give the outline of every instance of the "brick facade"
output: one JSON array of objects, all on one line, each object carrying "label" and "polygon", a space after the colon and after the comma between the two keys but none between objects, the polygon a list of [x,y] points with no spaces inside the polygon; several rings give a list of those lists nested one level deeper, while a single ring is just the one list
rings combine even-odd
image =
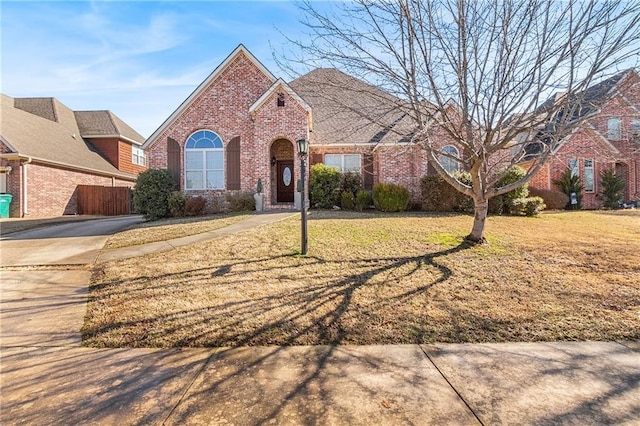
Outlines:
[{"label": "brick facade", "polygon": [[[624,179],[626,186],[623,196],[623,201],[640,201],[640,139],[633,132],[633,122],[640,119],[640,79],[636,73],[630,71],[617,86],[613,95],[579,130],[567,137],[560,147],[530,182],[530,187],[545,189],[558,189],[552,182],[558,180],[568,168],[571,160],[577,160],[578,172],[584,186],[586,177],[585,162],[593,161],[594,191],[583,191],[583,209],[596,209],[602,207],[601,193],[602,189],[600,176],[603,171],[612,167]],[[610,137],[607,124],[611,118],[620,118],[620,137]]]},{"label": "brick facade", "polygon": [[[245,50],[239,50],[224,67],[214,72],[215,78],[206,85],[200,87],[197,96],[158,133],[147,141],[146,146],[149,168],[168,168],[167,139],[174,139],[180,147],[180,185],[187,195],[202,195],[210,199],[223,190],[188,190],[184,188],[185,177],[184,168],[184,149],[186,141],[195,131],[207,129],[214,132],[222,139],[225,149],[224,165],[228,164],[226,145],[235,137],[240,137],[240,191],[255,191],[258,179],[262,180],[265,196],[265,205],[268,207],[276,203],[273,185],[275,169],[271,160],[274,156],[279,160],[294,160],[294,174],[291,182],[296,182],[300,175],[299,162],[295,158],[295,141],[301,138],[308,138],[308,111],[283,88],[276,90],[250,114],[250,108],[276,83]],[[284,106],[278,106],[277,94],[284,95]],[[228,181],[228,174],[225,168],[225,189]]]},{"label": "brick facade", "polygon": [[[133,187],[135,182],[99,175],[34,162],[30,163],[22,163],[18,161],[10,161],[5,164],[12,166],[12,171],[7,177],[7,186],[13,197],[10,207],[10,217],[23,217],[27,215],[34,218],[58,216],[62,215],[77,214],[77,185],[122,186]],[[26,178],[27,212],[24,211],[24,184],[25,168],[26,169]]]}]

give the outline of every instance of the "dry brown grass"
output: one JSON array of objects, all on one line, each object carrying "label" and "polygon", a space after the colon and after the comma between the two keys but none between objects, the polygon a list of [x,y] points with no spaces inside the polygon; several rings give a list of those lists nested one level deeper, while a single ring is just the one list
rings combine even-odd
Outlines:
[{"label": "dry brown grass", "polygon": [[314,212],[309,223],[309,256],[299,256],[299,220],[287,220],[249,232],[160,254],[107,264],[95,271],[84,332],[86,346],[129,347],[419,343],[640,339],[640,211],[628,212],[565,212],[544,214],[541,218],[491,217],[486,227],[490,246],[468,248],[460,244],[471,225],[471,217],[459,215],[439,216],[420,214],[388,215]]},{"label": "dry brown grass", "polygon": [[222,228],[238,222],[247,218],[248,213],[232,213],[208,216],[176,218],[172,218],[138,224],[131,228],[113,235],[108,240],[104,247],[106,249],[111,249],[132,246],[183,237],[207,232]]}]

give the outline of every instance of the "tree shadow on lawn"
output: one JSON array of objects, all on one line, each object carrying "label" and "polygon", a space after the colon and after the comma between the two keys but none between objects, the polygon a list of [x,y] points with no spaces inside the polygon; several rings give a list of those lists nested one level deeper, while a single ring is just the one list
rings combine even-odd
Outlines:
[{"label": "tree shadow on lawn", "polygon": [[[436,260],[441,257],[456,253],[471,247],[464,243],[452,248],[425,255],[393,258],[328,261],[322,258],[284,255],[258,259],[233,261],[209,267],[151,277],[141,277],[129,282],[116,281],[102,283],[92,287],[91,303],[122,293],[121,286],[126,286],[126,297],[135,298],[151,288],[161,291],[176,291],[173,297],[181,297],[179,288],[199,285],[213,279],[229,287],[245,287],[253,283],[245,278],[245,274],[274,273],[283,279],[289,279],[306,266],[325,266],[339,263],[353,272],[342,275],[339,279],[313,270],[297,279],[314,283],[289,289],[287,284],[272,293],[200,307],[194,310],[181,310],[146,318],[140,321],[124,319],[84,330],[83,339],[90,344],[96,344],[103,334],[125,331],[128,327],[156,328],[166,336],[174,336],[187,329],[189,333],[169,340],[171,346],[182,347],[204,346],[221,348],[212,354],[183,402],[185,409],[177,408],[170,419],[178,424],[207,409],[212,399],[245,403],[257,393],[270,392],[268,400],[252,403],[252,412],[261,420],[254,424],[261,424],[295,410],[298,420],[307,423],[323,417],[327,409],[348,419],[355,414],[334,401],[335,379],[354,374],[378,374],[396,382],[398,387],[407,387],[395,392],[409,392],[409,383],[425,386],[433,380],[429,372],[407,367],[405,359],[395,360],[391,354],[380,354],[351,346],[337,346],[354,338],[342,323],[345,318],[363,307],[354,304],[355,293],[363,287],[381,285],[372,282],[376,277],[382,279],[395,272],[394,279],[409,277],[421,269],[432,269],[431,280],[408,290],[395,292],[377,303],[401,303],[451,278],[452,270]],[[350,390],[377,405],[380,391],[378,384],[362,380],[348,380]],[[122,346],[160,346],[153,336],[135,333],[121,340]],[[264,371],[289,371],[285,378],[264,388],[257,378]],[[420,359],[429,362],[418,347],[400,349],[411,354],[409,360]],[[363,321],[375,320],[375,306],[371,306]],[[303,348],[289,347],[300,344],[322,345]],[[210,327],[218,330],[215,336],[210,335]],[[226,414],[227,406],[221,406],[219,411]],[[275,260],[280,266],[270,266]]]},{"label": "tree shadow on lawn", "polygon": [[[162,312],[163,307],[150,310],[148,315],[138,316],[120,315],[121,319],[107,323],[92,323],[90,314],[83,330],[84,345],[130,347],[228,347],[232,346],[321,344],[362,343],[354,332],[372,322],[382,329],[393,315],[379,315],[378,309],[389,309],[389,305],[401,304],[445,281],[453,274],[450,268],[436,261],[440,257],[456,253],[471,246],[464,244],[434,253],[416,256],[330,261],[321,258],[281,255],[258,259],[233,261],[214,266],[173,273],[100,283],[92,286],[90,296],[90,310],[101,310],[115,303],[122,303],[114,311],[126,313],[121,306],[139,304],[142,297],[151,304],[157,298],[165,301],[199,297],[197,292],[206,287],[209,293],[232,293],[231,297],[214,297],[194,306]],[[428,282],[413,284],[398,289],[393,284],[429,269]],[[372,303],[354,305],[354,295],[359,290],[371,291]],[[336,279],[335,270],[346,272]],[[264,282],[257,282],[255,276],[264,277]],[[410,334],[425,335],[419,329]]]}]

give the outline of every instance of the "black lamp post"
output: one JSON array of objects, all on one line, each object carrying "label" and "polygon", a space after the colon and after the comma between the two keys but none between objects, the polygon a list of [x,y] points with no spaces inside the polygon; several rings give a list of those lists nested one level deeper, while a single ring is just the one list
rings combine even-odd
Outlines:
[{"label": "black lamp post", "polygon": [[301,251],[302,255],[306,255],[308,247],[307,229],[306,194],[305,186],[306,178],[306,166],[305,162],[308,154],[309,144],[307,139],[297,139],[298,154],[300,158],[301,164],[300,168],[301,172],[302,191],[301,196],[301,229],[302,249]]}]

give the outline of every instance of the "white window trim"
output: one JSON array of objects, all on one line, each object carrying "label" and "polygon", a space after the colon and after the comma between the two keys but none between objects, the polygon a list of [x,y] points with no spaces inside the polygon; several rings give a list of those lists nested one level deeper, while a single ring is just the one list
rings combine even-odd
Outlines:
[{"label": "white window trim", "polygon": [[[184,154],[184,184],[183,188],[187,191],[226,190],[225,166],[224,143],[218,134],[208,129],[201,129],[190,134],[185,143]],[[201,131],[205,131],[213,133],[219,138],[223,146],[220,148],[187,148],[186,145],[193,135]],[[203,168],[195,170],[195,169],[187,169],[187,152],[199,152],[202,156],[202,162]],[[220,152],[222,155],[222,167],[214,169],[210,168],[207,168],[206,156],[208,152]],[[219,172],[222,171],[222,187],[207,188],[207,172]],[[188,172],[198,172],[202,173],[202,181],[203,187],[193,188],[189,188],[187,176]]]},{"label": "white window trim", "polygon": [[[593,159],[587,159],[583,160],[583,170],[584,177],[583,181],[584,189],[586,193],[594,193],[596,185],[595,176],[595,163]],[[589,169],[591,172],[591,176],[592,188],[588,190],[586,186],[587,184],[587,172]],[[587,162],[591,161],[591,166],[587,166]]]},{"label": "white window trim", "polygon": [[132,145],[132,163],[138,165],[145,166],[146,162],[146,158],[145,151],[141,148],[134,145]]},{"label": "white window trim", "polygon": [[[620,118],[618,117],[610,117],[607,121],[607,139],[612,140],[621,140],[622,136],[622,122]],[[613,131],[613,127],[610,125],[614,122],[617,122],[617,128],[614,135]]]},{"label": "white window trim", "polygon": [[[342,174],[348,171],[357,173],[362,174],[362,155],[358,153],[339,153],[341,154],[333,153],[326,153],[324,160],[326,165],[327,156],[340,156],[340,168],[338,169]],[[359,167],[358,170],[345,170],[345,156],[357,156],[358,158]],[[333,165],[329,167],[334,167]]]}]

